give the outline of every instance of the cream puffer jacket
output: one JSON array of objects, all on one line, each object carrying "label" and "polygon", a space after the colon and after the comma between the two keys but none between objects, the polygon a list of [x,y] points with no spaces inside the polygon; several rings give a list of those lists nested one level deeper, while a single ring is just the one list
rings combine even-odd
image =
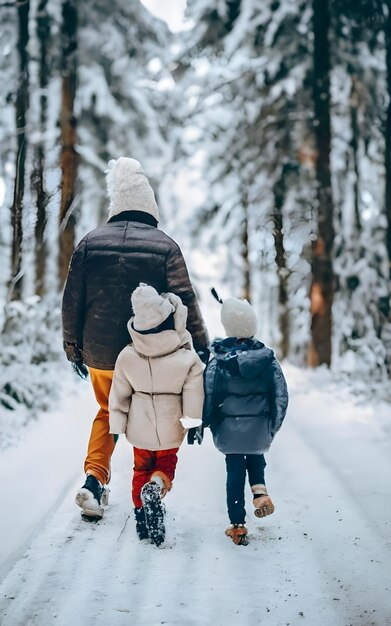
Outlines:
[{"label": "cream puffer jacket", "polygon": [[186,432],[179,419],[185,416],[197,419],[202,418],[203,396],[203,364],[192,348],[191,334],[186,330],[187,309],[177,297],[172,294],[167,295],[176,308],[174,315],[175,330],[165,330],[158,333],[144,334],[139,333],[132,327],[133,317],[127,325],[133,344],[125,347],[119,355],[116,362],[112,386],[109,398],[110,433],[117,434],[125,433],[130,443],[137,447],[154,451],[179,447]]}]

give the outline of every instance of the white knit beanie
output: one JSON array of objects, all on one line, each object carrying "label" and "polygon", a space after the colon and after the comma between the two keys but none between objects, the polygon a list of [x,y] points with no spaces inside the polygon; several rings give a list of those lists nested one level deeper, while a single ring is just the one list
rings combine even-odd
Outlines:
[{"label": "white knit beanie", "polygon": [[131,301],[134,313],[133,324],[134,329],[140,331],[149,330],[155,328],[161,324],[175,311],[175,307],[168,298],[162,296],[151,286],[142,283],[134,290],[131,297]]},{"label": "white knit beanie", "polygon": [[255,336],[257,329],[257,320],[254,309],[247,300],[242,300],[235,298],[229,298],[223,302],[221,310],[221,320],[227,336],[230,337],[249,338]]},{"label": "white knit beanie", "polygon": [[107,188],[110,201],[109,210],[109,219],[114,216],[126,211],[140,211],[150,214],[159,222],[159,214],[153,191],[144,172],[140,163],[135,159],[124,157],[120,157],[116,160],[110,160],[108,164],[108,169],[106,175]]}]

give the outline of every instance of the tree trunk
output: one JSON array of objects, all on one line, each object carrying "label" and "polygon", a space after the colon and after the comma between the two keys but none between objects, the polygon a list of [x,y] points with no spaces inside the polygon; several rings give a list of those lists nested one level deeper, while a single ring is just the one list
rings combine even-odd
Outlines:
[{"label": "tree trunk", "polygon": [[352,79],[350,97],[350,109],[351,127],[352,135],[350,145],[351,145],[354,174],[355,175],[353,193],[354,191],[354,202],[355,224],[356,233],[360,233],[362,229],[360,211],[360,180],[359,157],[359,138],[360,134],[358,120],[358,104],[357,81],[357,77],[352,74]]},{"label": "tree trunk", "polygon": [[45,277],[47,250],[45,239],[45,231],[47,219],[47,206],[49,198],[45,188],[45,135],[47,119],[47,90],[50,69],[48,62],[47,48],[50,36],[50,19],[47,10],[47,0],[41,0],[38,7],[37,20],[37,32],[39,44],[39,76],[40,98],[40,117],[39,121],[40,131],[39,140],[35,148],[33,168],[31,177],[32,187],[35,194],[37,209],[35,228],[35,291],[37,295],[43,296],[45,292]]},{"label": "tree trunk", "polygon": [[311,323],[311,341],[309,353],[309,364],[314,367],[322,364],[331,365],[332,308],[334,289],[334,279],[332,263],[332,253],[334,238],[333,215],[333,201],[331,183],[330,154],[331,146],[330,95],[330,48],[329,43],[330,15],[329,0],[313,0],[313,18],[314,40],[313,66],[314,129],[317,154],[316,155],[317,207],[318,231],[312,245]]},{"label": "tree trunk", "polygon": [[12,241],[11,264],[11,278],[9,288],[9,297],[13,300],[20,300],[22,295],[22,252],[23,230],[23,212],[25,177],[25,167],[27,144],[26,122],[29,105],[29,90],[28,43],[29,39],[28,26],[30,2],[27,0],[17,5],[18,21],[18,41],[17,45],[20,62],[17,93],[16,98],[16,125],[17,141],[16,168],[13,201],[11,209]]},{"label": "tree trunk", "polygon": [[248,212],[248,202],[247,191],[244,191],[242,198],[243,213],[242,236],[242,250],[243,272],[243,297],[251,304],[251,274],[249,256],[249,235]]},{"label": "tree trunk", "polygon": [[60,163],[62,175],[61,184],[61,199],[59,220],[60,224],[59,249],[59,273],[60,287],[62,287],[66,279],[70,260],[74,249],[75,229],[75,218],[74,211],[76,179],[78,161],[76,149],[76,120],[74,110],[74,104],[76,91],[77,71],[77,15],[76,0],[65,0],[62,6],[62,30],[61,34],[62,46],[62,90],[61,113],[61,150]]},{"label": "tree trunk", "polygon": [[290,347],[290,319],[288,307],[288,281],[289,273],[286,262],[283,228],[283,209],[286,193],[286,166],[283,166],[281,174],[273,189],[274,197],[274,203],[273,220],[274,226],[273,233],[275,248],[275,258],[277,266],[277,272],[279,280],[278,295],[279,312],[278,313],[278,320],[280,335],[279,358],[285,358],[288,356]]},{"label": "tree trunk", "polygon": [[389,263],[389,278],[391,281],[391,0],[387,0],[387,14],[385,24],[386,57],[387,75],[388,104],[386,118],[385,141],[385,173],[386,177],[385,186],[385,200],[387,223],[387,232],[386,241]]}]

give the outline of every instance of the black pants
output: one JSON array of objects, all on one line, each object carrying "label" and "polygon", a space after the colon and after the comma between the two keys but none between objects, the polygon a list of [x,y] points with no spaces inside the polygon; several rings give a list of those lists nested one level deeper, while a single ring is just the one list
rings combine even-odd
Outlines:
[{"label": "black pants", "polygon": [[266,462],[263,454],[257,455],[227,454],[226,457],[227,481],[226,485],[227,491],[227,503],[229,519],[232,524],[244,524],[246,512],[245,509],[245,487],[246,473],[247,471],[250,486],[258,484],[265,484],[264,470],[266,466]]}]

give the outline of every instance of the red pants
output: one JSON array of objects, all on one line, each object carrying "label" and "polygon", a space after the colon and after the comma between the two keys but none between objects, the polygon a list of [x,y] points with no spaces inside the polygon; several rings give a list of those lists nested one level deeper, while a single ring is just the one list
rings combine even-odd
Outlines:
[{"label": "red pants", "polygon": [[178,448],[156,451],[145,450],[134,447],[134,469],[132,485],[132,495],[134,506],[138,508],[142,507],[142,502],[140,496],[141,490],[145,483],[149,481],[152,475],[156,472],[163,474],[168,480],[164,482],[168,491],[174,478],[177,461],[177,456]]}]

